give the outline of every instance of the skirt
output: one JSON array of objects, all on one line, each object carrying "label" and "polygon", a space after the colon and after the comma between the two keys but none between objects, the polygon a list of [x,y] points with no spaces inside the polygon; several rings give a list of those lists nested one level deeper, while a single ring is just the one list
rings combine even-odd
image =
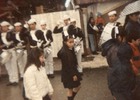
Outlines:
[{"label": "skirt", "polygon": [[70,82],[63,82],[64,88],[72,89],[77,87],[81,85],[80,81],[72,81]]}]

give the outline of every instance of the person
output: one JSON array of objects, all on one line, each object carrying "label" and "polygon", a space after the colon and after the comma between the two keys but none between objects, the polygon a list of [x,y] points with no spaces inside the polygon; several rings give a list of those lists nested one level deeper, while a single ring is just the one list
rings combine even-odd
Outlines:
[{"label": "person", "polygon": [[99,54],[96,52],[96,50],[94,40],[94,34],[96,34],[98,30],[98,28],[94,25],[94,21],[93,17],[90,17],[87,25],[88,36],[90,44],[92,54],[97,55]]},{"label": "person", "polygon": [[74,41],[74,47],[75,51],[78,64],[78,67],[77,67],[80,74],[83,75],[83,70],[81,62],[82,62],[81,59],[82,61],[82,56],[81,51],[82,53],[81,45],[81,41],[83,41],[84,37],[82,31],[79,27],[76,27],[76,19],[71,19],[71,25],[72,25],[76,28],[74,29],[75,31],[74,38],[75,36]]},{"label": "person", "polygon": [[97,17],[95,21],[95,25],[97,25],[98,30],[99,28],[99,33],[102,33],[103,29],[105,24],[103,18],[100,16],[102,15],[99,11]]},{"label": "person", "polygon": [[25,93],[26,97],[30,100],[51,100],[51,99],[53,96],[53,89],[51,84],[46,74],[46,71],[43,65],[44,59],[44,53],[42,49],[38,48],[33,48],[29,53],[27,59],[27,63],[25,69],[24,77],[24,81],[23,81],[25,89]]},{"label": "person", "polygon": [[[62,68],[61,81],[63,82],[64,88],[68,88],[68,92],[67,94],[68,100],[74,100],[74,98],[81,87],[81,83],[80,82],[82,79],[77,69],[77,61],[76,56],[74,50],[74,40],[73,36],[69,35],[69,36],[64,37],[63,43],[63,47],[61,49],[58,53],[57,56],[58,54],[58,56],[61,60],[62,64]],[[71,30],[73,29],[69,29],[68,32],[72,32]]]},{"label": "person", "polygon": [[20,81],[24,79],[23,78],[24,70],[27,58],[27,53],[26,46],[28,42],[27,39],[28,35],[28,31],[24,28],[23,28],[21,23],[20,22],[16,22],[14,25],[16,33],[15,31],[15,33],[13,38],[15,39],[13,39],[16,46],[17,60],[18,65],[20,74],[20,80],[19,78]]},{"label": "person", "polygon": [[1,56],[2,58],[2,64],[4,64],[8,73],[9,77],[9,83],[6,85],[9,86],[13,85],[13,86],[17,85],[19,80],[18,77],[18,71],[16,62],[16,58],[15,45],[13,41],[13,31],[11,31],[8,29],[10,24],[10,23],[6,21],[2,21],[4,22],[1,22],[2,33],[0,33],[0,39],[2,50]]},{"label": "person", "polygon": [[40,30],[36,28],[36,20],[34,19],[30,19],[28,22],[29,26],[31,30],[29,34],[30,50],[31,49],[38,47],[43,49],[43,45],[46,43],[45,40],[44,35],[43,37],[43,32]]},{"label": "person", "polygon": [[[64,15],[63,20],[63,22],[59,20],[56,26],[53,31],[54,34],[62,33],[62,37],[64,40],[64,37],[69,35],[66,31],[67,29],[68,31],[69,27],[73,27],[74,29],[74,26],[72,25],[70,25],[70,17],[68,15]],[[64,22],[64,26],[60,27],[59,26]],[[71,33],[70,36],[72,34],[74,33]]]},{"label": "person", "polygon": [[113,28],[112,31],[112,35],[111,33],[112,39],[109,40],[102,44],[102,51],[101,55],[104,57],[106,57],[107,61],[107,62],[109,66],[107,70],[107,78],[108,84],[109,86],[109,81],[111,74],[111,72],[115,63],[117,59],[117,52],[120,44],[126,41],[125,40],[127,34],[125,30],[124,30],[122,26],[120,27],[117,26]]},{"label": "person", "polygon": [[101,35],[99,43],[99,45],[100,47],[103,43],[112,38],[111,35],[112,29],[116,26],[122,26],[121,23],[116,21],[117,19],[117,12],[116,11],[112,11],[108,13],[109,18],[110,22],[106,24],[104,29]]},{"label": "person", "polygon": [[[120,45],[118,49],[118,55],[117,53],[118,58],[113,67],[111,74],[109,87],[111,91],[112,91],[114,96],[115,96],[117,100],[135,100],[134,98],[134,94],[136,86],[136,75],[134,69],[133,71],[133,67],[131,61],[134,63],[135,63],[135,60],[138,61],[140,60],[138,58],[137,60],[135,59],[136,60],[132,59],[137,56],[133,56],[136,54],[136,49],[140,44],[140,32],[136,31],[132,31],[128,36],[128,37],[125,42]],[[134,50],[135,48],[135,52]]]},{"label": "person", "polygon": [[45,45],[44,43],[44,48],[45,58],[45,62],[46,74],[49,76],[47,77],[54,78],[54,73],[53,64],[53,60],[52,49],[51,44],[53,41],[52,33],[51,30],[47,29],[46,26],[47,26],[45,21],[43,20],[41,20],[40,23],[43,33],[46,43]]}]

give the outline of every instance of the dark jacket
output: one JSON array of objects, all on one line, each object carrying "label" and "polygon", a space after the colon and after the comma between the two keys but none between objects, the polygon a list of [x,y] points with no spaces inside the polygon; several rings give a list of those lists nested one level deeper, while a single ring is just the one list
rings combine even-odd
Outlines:
[{"label": "dark jacket", "polygon": [[[111,75],[111,77],[109,81],[109,89],[114,92],[119,92],[123,93],[123,94],[126,98],[132,98],[132,91],[135,87],[136,81],[135,77],[136,77],[134,72],[132,68],[130,62],[131,57],[132,59],[133,52],[131,46],[127,43],[125,42],[121,44],[118,49],[118,53],[117,54],[118,58],[115,63],[112,70]],[[131,100],[133,99],[129,99]]]},{"label": "dark jacket", "polygon": [[73,30],[75,30],[75,35],[74,33],[75,38],[79,37],[82,38],[83,41],[84,37],[82,31],[79,27],[77,27]]},{"label": "dark jacket", "polygon": [[116,62],[117,56],[117,52],[120,42],[118,40],[114,39],[111,39],[102,44],[102,50],[103,48],[102,52],[102,56],[107,58],[107,61],[110,68],[112,68],[115,62]]},{"label": "dark jacket", "polygon": [[89,23],[87,25],[87,30],[88,34],[95,34],[97,32],[91,27],[95,26],[93,24]]},{"label": "dark jacket", "polygon": [[[57,55],[59,56],[57,57],[61,59],[62,67],[61,81],[64,82],[69,82],[73,81],[73,76],[75,76],[76,75],[79,81],[82,80],[82,79],[77,69],[77,63],[75,62],[74,63],[71,67],[68,62],[68,58],[65,54],[64,51],[64,47],[62,47],[60,51],[59,51]],[[72,49],[71,51],[70,49],[72,56],[73,54],[73,57],[74,61],[78,60],[76,58],[75,52],[74,54],[74,49]]]}]

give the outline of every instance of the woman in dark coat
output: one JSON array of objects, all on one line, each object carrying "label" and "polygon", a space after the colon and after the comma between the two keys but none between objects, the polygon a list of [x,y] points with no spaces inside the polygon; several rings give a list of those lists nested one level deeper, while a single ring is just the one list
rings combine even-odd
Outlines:
[{"label": "woman in dark coat", "polygon": [[[74,46],[74,38],[70,35],[65,37],[64,36],[63,45],[62,49],[58,52],[58,56],[61,60],[62,65],[62,69],[61,80],[64,86],[64,88],[68,88],[68,90],[67,97],[68,95],[68,100],[74,100],[74,98],[77,93],[81,87],[81,83],[80,82],[82,79],[79,72],[78,73],[77,66],[77,61],[73,46]],[[69,30],[70,30],[71,33],[72,29],[70,29],[67,31],[69,32]]]}]

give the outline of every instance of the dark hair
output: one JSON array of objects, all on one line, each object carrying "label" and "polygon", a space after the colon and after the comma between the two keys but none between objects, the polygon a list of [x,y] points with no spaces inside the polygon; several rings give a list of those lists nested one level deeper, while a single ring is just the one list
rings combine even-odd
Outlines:
[{"label": "dark hair", "polygon": [[[67,42],[69,39],[73,39],[73,37],[71,35],[64,38],[64,41],[63,41],[64,54],[68,58],[68,63],[70,66],[77,65],[77,60],[75,60],[76,56],[75,53],[74,54],[75,56],[74,57],[68,46],[66,44],[65,42]],[[74,52],[74,48],[72,50]],[[75,57],[75,58],[74,58]]]},{"label": "dark hair", "polygon": [[25,72],[28,67],[32,64],[35,64],[36,68],[37,66],[38,71],[41,66],[42,65],[39,59],[39,58],[44,52],[42,49],[38,48],[35,48],[31,49],[31,50],[28,55],[27,57],[27,61],[24,72]]},{"label": "dark hair", "polygon": [[132,40],[136,40],[135,41],[140,38],[140,32],[138,31],[131,31],[127,36],[126,42],[127,41],[128,42],[132,42]]},{"label": "dark hair", "polygon": [[90,17],[88,21],[88,24],[91,23],[91,19],[95,19],[92,17]]},{"label": "dark hair", "polygon": [[135,14],[136,14],[136,15],[140,13],[140,12],[136,12],[134,13],[133,13],[126,16],[124,26],[124,30],[125,28],[125,27],[130,19],[129,15],[131,16]]}]

